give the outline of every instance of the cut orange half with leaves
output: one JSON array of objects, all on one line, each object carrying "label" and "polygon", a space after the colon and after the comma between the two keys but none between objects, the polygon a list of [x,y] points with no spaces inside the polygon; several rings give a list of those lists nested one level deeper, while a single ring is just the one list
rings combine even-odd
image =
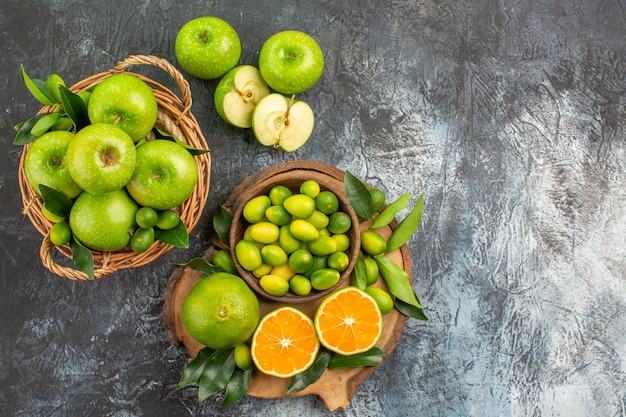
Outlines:
[{"label": "cut orange half with leaves", "polygon": [[344,355],[350,355],[367,351],[373,347],[380,338],[382,331],[382,315],[378,306],[373,298],[363,291],[353,286],[348,286],[335,291],[327,296],[318,307],[314,319],[314,325],[320,341],[323,346],[332,351]]},{"label": "cut orange half with leaves", "polygon": [[251,346],[252,359],[259,371],[266,374],[282,378],[290,377],[306,370],[313,364],[319,349],[319,343],[312,320],[301,311],[289,306],[284,306],[269,313],[262,318],[253,336]]}]

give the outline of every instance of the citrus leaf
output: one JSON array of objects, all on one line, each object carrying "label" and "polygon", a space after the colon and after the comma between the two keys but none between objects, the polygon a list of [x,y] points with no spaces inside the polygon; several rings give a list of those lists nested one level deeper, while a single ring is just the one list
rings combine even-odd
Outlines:
[{"label": "citrus leaf", "polygon": [[368,351],[352,355],[342,355],[334,352],[327,367],[329,368],[344,368],[351,367],[374,366],[379,364],[384,359],[386,352],[382,349],[375,346]]},{"label": "citrus leaf", "polygon": [[363,290],[367,287],[367,267],[363,256],[361,252],[359,252],[351,277],[351,285]]},{"label": "citrus leaf", "polygon": [[420,308],[422,307],[417,299],[413,290],[407,273],[392,260],[383,256],[376,256],[375,259],[379,267],[380,272],[388,286],[391,294],[410,305]]},{"label": "citrus leaf", "polygon": [[304,371],[291,377],[289,385],[286,392],[287,394],[291,394],[300,391],[318,380],[327,368],[331,357],[331,353],[324,349],[320,349],[316,358],[311,367]]},{"label": "citrus leaf", "polygon": [[35,137],[39,137],[48,131],[58,120],[61,116],[61,113],[57,112],[53,112],[46,114],[35,123],[32,128],[30,133]]},{"label": "citrus leaf", "polygon": [[184,222],[180,221],[175,227],[167,230],[155,229],[155,238],[159,240],[164,243],[174,246],[174,247],[187,248],[189,247],[189,236]]},{"label": "citrus leaf", "polygon": [[179,268],[183,268],[188,267],[193,269],[199,272],[201,276],[205,277],[214,273],[223,271],[223,269],[214,265],[210,264],[205,258],[199,257],[198,258],[194,258],[189,261],[185,263],[172,263],[172,266]]},{"label": "citrus leaf", "polygon": [[232,376],[226,387],[224,397],[221,406],[226,407],[235,403],[245,396],[249,388],[252,374],[252,368],[246,370],[242,370],[237,368],[234,371]]},{"label": "citrus leaf", "polygon": [[44,204],[47,210],[59,217],[68,217],[73,204],[72,200],[70,199],[64,194],[50,187],[46,186],[42,184],[39,184],[38,187],[44,201]]},{"label": "citrus leaf", "polygon": [[175,389],[178,390],[182,389],[199,382],[203,370],[208,360],[215,351],[207,346],[199,351],[194,359],[187,363],[183,370],[180,380]]},{"label": "citrus leaf", "polygon": [[31,79],[26,72],[22,64],[20,67],[20,72],[22,80],[25,85],[34,98],[38,100],[41,104],[45,105],[50,106],[54,105],[54,103],[47,93],[46,85],[44,80],[36,79]]},{"label": "citrus leaf", "polygon": [[[397,298],[394,301],[394,305],[399,312],[404,315],[410,317],[420,320],[428,320],[427,316],[426,316],[421,307],[417,307],[413,305],[407,303]],[[415,295],[415,296],[417,300],[417,295]]]},{"label": "citrus leaf", "polygon": [[416,204],[405,218],[401,221],[388,240],[386,251],[388,253],[399,248],[406,243],[415,232],[421,221],[424,198],[424,194],[422,194]]},{"label": "citrus leaf", "polygon": [[346,169],[344,176],[344,186],[346,195],[359,219],[362,221],[368,220],[373,214],[373,208],[371,196],[365,185],[360,180],[347,170]]},{"label": "citrus leaf", "polygon": [[379,216],[378,215],[370,226],[373,229],[385,226],[392,222],[398,212],[406,207],[409,202],[411,198],[411,194],[403,194],[394,201],[385,207]]},{"label": "citrus leaf", "polygon": [[16,126],[16,136],[13,142],[14,145],[25,145],[33,141],[38,138],[30,132],[31,130],[36,123],[48,114],[46,113],[36,115],[21,123]]},{"label": "citrus leaf", "polygon": [[63,104],[64,111],[67,115],[74,123],[77,131],[90,124],[87,110],[87,106],[81,97],[64,86],[59,85],[59,90]]},{"label": "citrus leaf", "polygon": [[93,279],[95,278],[94,269],[94,264],[93,255],[91,251],[74,238],[70,239],[70,246],[72,254],[72,260],[78,269],[82,271],[89,277]]},{"label": "citrus leaf", "polygon": [[231,378],[235,368],[234,349],[223,349],[215,351],[206,364],[201,374],[199,382],[198,402],[202,402],[207,398],[225,388]]},{"label": "citrus leaf", "polygon": [[221,242],[227,247],[229,247],[230,232],[233,216],[221,203],[221,196],[218,204],[218,208],[213,218],[213,225],[214,229],[218,236]]}]

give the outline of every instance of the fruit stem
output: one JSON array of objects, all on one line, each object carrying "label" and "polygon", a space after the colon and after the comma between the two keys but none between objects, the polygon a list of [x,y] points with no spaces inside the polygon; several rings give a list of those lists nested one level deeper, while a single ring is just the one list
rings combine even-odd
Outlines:
[{"label": "fruit stem", "polygon": [[292,94],[291,98],[288,105],[284,120],[284,125],[287,126],[289,125],[289,113],[292,106],[295,102],[295,94]]},{"label": "fruit stem", "polygon": [[115,125],[121,121],[123,117],[122,114],[117,114],[115,118],[112,122],[113,125]]},{"label": "fruit stem", "polygon": [[208,40],[208,30],[205,30],[201,39],[201,42],[204,44],[206,44]]}]

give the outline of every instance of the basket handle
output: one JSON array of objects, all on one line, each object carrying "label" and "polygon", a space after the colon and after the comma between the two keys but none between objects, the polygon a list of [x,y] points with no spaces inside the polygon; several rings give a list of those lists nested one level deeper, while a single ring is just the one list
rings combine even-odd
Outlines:
[{"label": "basket handle", "polygon": [[151,65],[163,70],[173,78],[181,92],[181,96],[183,108],[181,113],[181,117],[189,112],[192,105],[191,90],[188,82],[178,70],[169,62],[165,59],[152,55],[131,55],[119,62],[111,69],[111,72],[117,72],[117,73],[126,71],[129,67],[137,65]]},{"label": "basket handle", "polygon": [[[73,280],[81,280],[79,281],[94,280],[82,271],[69,267],[63,266],[57,263],[52,259],[51,250],[57,247],[50,241],[49,233],[44,236],[40,249],[40,255],[43,265],[50,271],[60,276]],[[116,271],[114,268],[107,267],[106,263],[100,268],[94,270],[95,279],[101,278]]]}]

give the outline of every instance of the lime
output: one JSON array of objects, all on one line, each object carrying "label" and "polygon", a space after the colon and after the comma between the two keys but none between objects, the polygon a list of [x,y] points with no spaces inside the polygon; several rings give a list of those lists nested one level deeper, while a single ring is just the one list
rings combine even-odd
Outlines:
[{"label": "lime", "polygon": [[367,285],[371,285],[377,282],[379,275],[379,268],[377,262],[372,257],[364,258],[366,269],[366,277]]},{"label": "lime", "polygon": [[340,234],[345,233],[351,228],[352,222],[350,216],[344,212],[338,211],[331,214],[329,218],[328,230],[334,234]]},{"label": "lime", "polygon": [[372,201],[372,206],[373,212],[376,212],[380,210],[385,203],[386,199],[386,197],[383,191],[375,187],[368,190]]},{"label": "lime", "polygon": [[258,299],[242,278],[235,275],[222,272],[218,272],[201,279],[191,290],[184,301],[182,311],[182,318],[186,328],[194,339],[212,349],[227,349],[243,343],[251,337],[260,319],[260,311]]},{"label": "lime", "polygon": [[315,228],[319,229],[323,229],[327,227],[329,223],[329,219],[327,215],[318,210],[315,210],[312,215],[306,218],[307,221],[312,224]]},{"label": "lime", "polygon": [[282,277],[275,275],[268,274],[263,276],[259,281],[259,285],[269,294],[275,296],[283,296],[288,292],[289,288],[289,282]]},{"label": "lime", "polygon": [[297,273],[305,273],[308,269],[312,267],[313,263],[313,255],[309,251],[302,249],[298,249],[290,255],[288,260],[289,264],[293,270]]},{"label": "lime", "polygon": [[316,199],[316,205],[317,209],[325,214],[329,215],[337,211],[339,206],[339,202],[337,197],[332,191],[326,190],[320,192]]},{"label": "lime", "polygon": [[253,364],[250,346],[245,343],[241,343],[236,345],[234,349],[234,355],[235,363],[237,367],[243,370],[247,370],[251,368]]},{"label": "lime", "polygon": [[260,251],[258,247],[254,242],[246,240],[241,240],[236,244],[235,249],[236,256],[239,263],[244,269],[248,271],[252,271],[256,269],[261,266],[263,262]]},{"label": "lime", "polygon": [[249,229],[250,237],[256,242],[265,244],[269,244],[275,242],[279,239],[279,227],[271,222],[264,221],[257,223],[251,225]]},{"label": "lime", "polygon": [[173,210],[165,210],[158,213],[158,219],[155,225],[158,229],[167,230],[172,229],[178,225],[180,221],[180,217],[179,213]]},{"label": "lime", "polygon": [[281,205],[273,205],[269,207],[265,212],[265,216],[270,222],[275,224],[279,226],[287,225],[291,221],[292,217],[290,213]]},{"label": "lime", "polygon": [[237,274],[237,270],[232,258],[231,253],[227,250],[221,249],[217,250],[213,256],[213,264],[221,268],[225,272],[233,274]]},{"label": "lime", "polygon": [[272,266],[265,263],[262,263],[261,265],[252,271],[253,275],[258,278],[260,278],[265,275],[269,274],[272,270],[273,268]]},{"label": "lime", "polygon": [[336,251],[337,244],[336,241],[329,236],[322,235],[315,240],[308,243],[308,248],[310,252],[314,255],[320,256],[329,255]]},{"label": "lime", "polygon": [[331,237],[335,240],[337,244],[337,248],[336,251],[340,252],[344,252],[348,250],[350,243],[349,237],[345,234],[333,234]]},{"label": "lime", "polygon": [[277,266],[272,267],[271,271],[269,273],[270,275],[274,275],[279,276],[287,280],[290,280],[296,273],[287,262],[285,264]]},{"label": "lime", "polygon": [[373,256],[380,255],[385,251],[387,244],[385,239],[379,234],[371,230],[366,230],[361,233],[361,245],[363,250],[369,254]]},{"label": "lime", "polygon": [[375,301],[379,308],[382,314],[389,313],[394,307],[394,303],[393,299],[390,294],[381,288],[370,285],[365,288],[365,292],[371,296]]},{"label": "lime", "polygon": [[282,205],[285,200],[293,194],[293,193],[290,189],[283,185],[277,185],[272,187],[269,193],[269,197],[273,205]]},{"label": "lime", "polygon": [[285,252],[289,254],[295,251],[301,247],[301,242],[293,236],[290,230],[290,226],[286,225],[280,228],[279,235],[279,243]]},{"label": "lime", "polygon": [[155,234],[153,228],[138,228],[134,233],[131,238],[130,245],[132,250],[137,253],[142,253],[146,252],[155,240]]},{"label": "lime", "polygon": [[335,252],[330,254],[327,260],[328,267],[329,267],[338,271],[341,272],[345,270],[348,267],[350,260],[349,256],[344,252]]},{"label": "lime", "polygon": [[261,254],[263,262],[271,266],[280,266],[286,264],[288,259],[286,252],[278,245],[266,245],[261,248]]},{"label": "lime", "polygon": [[150,207],[144,206],[139,209],[135,215],[135,219],[139,227],[147,229],[154,227],[158,221],[158,214],[156,210]]},{"label": "lime", "polygon": [[307,295],[311,292],[312,288],[311,281],[303,275],[296,275],[289,281],[290,289],[294,294],[302,296]]},{"label": "lime", "polygon": [[60,221],[52,226],[50,230],[50,240],[54,245],[58,246],[62,246],[66,244],[71,240],[72,234],[70,226],[68,221]]},{"label": "lime", "polygon": [[288,212],[294,216],[302,219],[308,217],[314,213],[315,207],[315,200],[312,198],[304,194],[294,194],[286,199],[283,203],[283,205]]},{"label": "lime", "polygon": [[339,281],[340,277],[340,273],[332,268],[321,268],[313,273],[311,276],[311,283],[313,288],[317,290],[325,290],[330,288],[334,286]]},{"label": "lime", "polygon": [[264,218],[266,209],[271,206],[271,202],[270,198],[266,195],[260,195],[249,200],[244,206],[242,213],[243,217],[250,223],[255,223],[260,221]]},{"label": "lime", "polygon": [[308,196],[314,199],[317,197],[320,192],[320,185],[314,180],[306,180],[301,184],[300,189],[300,193]]},{"label": "lime", "polygon": [[308,278],[311,278],[312,274],[318,270],[327,267],[327,256],[313,256],[313,263],[311,267],[302,275],[304,275]]},{"label": "lime", "polygon": [[292,235],[297,239],[304,242],[310,242],[316,240],[319,236],[319,231],[312,224],[305,220],[300,219],[296,219],[289,225],[289,229]]}]

